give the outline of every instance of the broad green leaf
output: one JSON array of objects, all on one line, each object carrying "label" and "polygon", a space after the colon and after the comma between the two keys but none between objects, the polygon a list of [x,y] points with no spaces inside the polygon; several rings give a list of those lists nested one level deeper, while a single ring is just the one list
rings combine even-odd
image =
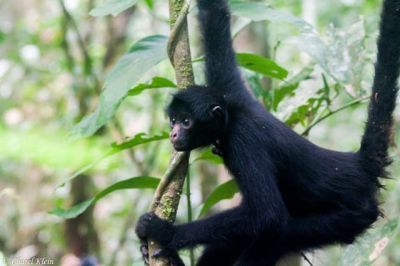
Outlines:
[{"label": "broad green leaf", "polygon": [[152,0],[144,0],[144,1],[148,7],[152,10],[154,7],[154,1]]},{"label": "broad green leaf", "polygon": [[[290,99],[293,103],[297,101],[298,105],[293,104],[291,109],[290,109],[285,113],[289,115],[283,119],[287,125],[293,127],[298,123],[304,126],[306,126],[318,112],[321,106],[321,104],[324,99],[320,94],[321,90],[315,95],[309,95],[305,94],[305,96],[301,99],[301,94],[296,91],[296,95]],[[300,92],[304,94],[304,91]],[[304,90],[304,88],[301,89]]]},{"label": "broad green leaf", "polygon": [[151,81],[147,83],[143,83],[139,84],[129,91],[128,94],[130,96],[135,96],[139,94],[145,90],[151,89],[164,88],[175,88],[177,87],[176,84],[169,80],[165,78],[159,77],[154,77]]},{"label": "broad green leaf", "polygon": [[[316,60],[325,70],[333,72],[342,72],[342,69],[336,65],[332,67],[327,58],[333,59],[335,58],[330,56],[332,48],[323,41],[314,27],[305,21],[285,11],[277,10],[264,3],[256,2],[246,2],[239,0],[230,0],[231,9],[234,15],[247,18],[253,21],[261,21],[266,20],[275,23],[287,23],[296,27],[300,31],[300,35],[295,38],[296,42],[296,46],[303,50]],[[347,38],[351,43],[351,38]]]},{"label": "broad green leaf", "polygon": [[111,15],[115,16],[122,12],[131,7],[137,3],[137,0],[105,0],[102,4],[95,8],[91,10],[89,14],[92,16],[104,16]]},{"label": "broad green leaf", "polygon": [[120,181],[112,185],[98,193],[95,197],[96,201],[97,201],[107,195],[114,191],[124,189],[156,189],[160,181],[160,179],[155,177],[141,176],[137,177],[135,177],[128,179]]},{"label": "broad green leaf", "polygon": [[192,162],[193,163],[197,161],[206,160],[215,164],[223,164],[223,162],[222,158],[214,154],[213,154],[211,149],[207,149],[203,151],[199,155],[199,156],[195,158]]},{"label": "broad green leaf", "polygon": [[156,189],[159,183],[159,179],[154,177],[139,176],[124,180],[118,182],[97,193],[94,197],[85,201],[75,205],[69,209],[63,209],[58,207],[51,211],[50,213],[61,217],[67,219],[74,218],[83,213],[85,210],[105,196],[115,191],[125,189]]},{"label": "broad green leaf", "polygon": [[112,146],[112,151],[111,153],[113,154],[117,152],[135,147],[135,146],[155,141],[167,139],[169,135],[168,132],[163,132],[163,133],[151,136],[149,136],[144,133],[140,133],[136,135],[132,138],[124,142],[120,143],[113,143]]},{"label": "broad green leaf", "polygon": [[310,32],[294,38],[294,45],[305,52],[310,56],[336,81],[340,83],[351,84],[355,83],[360,86],[360,81],[365,74],[364,71],[368,57],[365,51],[366,49],[364,43],[366,37],[364,23],[362,20],[354,24],[347,27],[343,30],[339,30],[333,27],[328,28],[328,30],[323,39],[317,34]]},{"label": "broad green leaf", "polygon": [[75,205],[69,209],[65,210],[61,208],[58,208],[58,207],[49,212],[51,214],[52,214],[56,215],[65,219],[75,218],[76,217],[80,214],[84,212],[87,208],[93,204],[94,200],[94,198],[93,198],[91,199],[90,199]]},{"label": "broad green leaf", "polygon": [[206,200],[200,212],[199,217],[200,217],[207,213],[209,209],[219,202],[226,199],[231,199],[239,190],[235,181],[234,180],[230,180],[218,186],[210,195]]},{"label": "broad green leaf", "polygon": [[293,127],[297,124],[301,124],[302,126],[306,126],[319,112],[325,110],[323,103],[325,100],[325,90],[317,87],[301,86],[293,91],[293,95],[280,103],[278,109],[277,116],[289,126]]},{"label": "broad green leaf", "polygon": [[112,143],[110,149],[102,156],[98,158],[92,162],[84,166],[72,175],[65,178],[56,186],[58,187],[63,186],[67,183],[88,170],[94,166],[101,161],[112,155],[124,150],[135,147],[139,145],[144,144],[155,141],[163,140],[168,138],[168,132],[163,132],[163,133],[152,135],[148,135],[144,133],[139,133],[133,137],[124,142],[120,143]]},{"label": "broad green leaf", "polygon": [[238,62],[241,67],[248,69],[269,77],[276,78],[282,80],[287,77],[288,71],[280,66],[270,59],[255,54],[241,53],[237,53],[236,56]]},{"label": "broad green leaf", "polygon": [[310,76],[314,69],[314,64],[309,64],[296,75],[291,78],[285,84],[285,85],[278,88],[273,91],[273,96],[272,109],[276,111],[279,104],[285,97],[291,95],[302,81],[309,79]]},{"label": "broad green leaf", "polygon": [[391,220],[381,226],[370,229],[369,231],[359,238],[357,240],[355,243],[346,247],[342,255],[341,261],[341,265],[346,266],[350,265],[357,266],[372,265],[372,262],[376,260],[380,256],[384,249],[390,242],[390,240],[393,236],[397,230],[399,225],[399,220]]},{"label": "broad green leaf", "polygon": [[294,16],[288,12],[274,9],[266,4],[258,2],[246,2],[238,0],[230,0],[230,6],[233,14],[237,16],[246,17],[254,21],[258,21],[269,20],[267,21],[282,23],[282,22],[291,24],[303,31],[310,31],[314,28],[310,24],[299,18]]},{"label": "broad green leaf", "polygon": [[105,83],[105,87],[100,97],[100,101],[96,110],[91,114],[82,119],[73,129],[72,134],[80,136],[88,136],[94,134],[97,130],[108,122],[113,116],[119,106],[130,90],[143,76],[146,72],[163,60],[167,58],[166,48],[167,40],[167,36],[157,35],[153,35],[145,38],[137,42],[116,64],[107,77]]},{"label": "broad green leaf", "polygon": [[288,96],[294,92],[297,87],[298,87],[299,83],[293,83],[295,84],[290,84],[280,87],[274,91],[274,95],[272,105],[273,110],[275,110],[276,111],[279,104],[286,96]]},{"label": "broad green leaf", "polygon": [[299,83],[302,81],[309,79],[311,79],[311,75],[314,70],[315,66],[315,63],[310,63],[310,64],[306,66],[298,73],[292,77],[290,77],[287,81],[287,83],[296,84],[294,83]]}]

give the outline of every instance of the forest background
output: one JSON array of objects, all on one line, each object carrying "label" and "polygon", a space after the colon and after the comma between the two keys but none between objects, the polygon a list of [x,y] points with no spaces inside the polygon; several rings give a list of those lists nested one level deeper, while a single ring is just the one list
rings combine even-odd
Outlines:
[{"label": "forest background", "polygon": [[[155,189],[167,170],[173,149],[167,139],[168,124],[164,109],[172,94],[179,86],[167,52],[170,24],[177,17],[170,14],[168,1],[154,0],[0,0],[0,266],[32,258],[48,259],[47,264],[78,266],[83,260],[96,261],[100,265],[143,265],[139,251],[139,243],[133,231],[134,225],[139,216],[149,210]],[[238,61],[254,94],[267,109],[301,134],[323,147],[344,151],[357,151],[365,123],[367,102],[372,82],[381,0],[286,0],[253,1],[245,0],[230,0],[233,15],[233,32]],[[384,181],[386,189],[381,192],[382,209],[386,215],[353,245],[331,247],[305,255],[316,265],[400,265],[400,216],[400,152],[395,143],[400,143],[400,110],[396,110],[391,154],[395,163],[391,166],[392,178]],[[192,152],[177,216],[177,222],[186,222],[233,206],[240,201],[236,186],[218,158],[207,149]],[[188,26],[195,83],[204,83],[203,62],[195,1],[192,1],[188,13]],[[282,260],[281,265],[309,265],[300,255]],[[187,265],[191,265],[202,249],[180,253]],[[169,216],[174,210],[163,209]]]}]

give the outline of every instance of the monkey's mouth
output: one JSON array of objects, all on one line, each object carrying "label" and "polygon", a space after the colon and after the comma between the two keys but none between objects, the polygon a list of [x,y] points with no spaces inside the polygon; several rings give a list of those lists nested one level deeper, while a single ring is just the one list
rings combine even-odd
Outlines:
[{"label": "monkey's mouth", "polygon": [[171,144],[173,145],[173,146],[176,151],[186,151],[186,149],[185,145],[181,143],[175,143],[177,142]]}]

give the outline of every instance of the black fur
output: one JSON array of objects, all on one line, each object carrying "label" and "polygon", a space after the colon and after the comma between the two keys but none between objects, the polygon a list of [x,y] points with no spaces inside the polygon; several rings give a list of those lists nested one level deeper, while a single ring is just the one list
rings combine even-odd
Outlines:
[{"label": "black fur", "polygon": [[378,52],[377,61],[375,67],[375,76],[369,108],[368,121],[361,145],[360,154],[363,159],[364,164],[370,175],[375,176],[386,176],[385,167],[389,165],[391,161],[388,155],[389,137],[392,127],[392,114],[395,108],[396,98],[398,87],[397,82],[399,74],[400,56],[400,14],[400,0],[384,1],[380,35],[378,42]]},{"label": "black fur", "polygon": [[[138,222],[137,233],[143,239],[150,237],[161,242],[167,250],[176,250],[201,244],[207,246],[197,265],[274,265],[278,259],[287,253],[311,249],[334,243],[351,243],[375,221],[380,214],[376,197],[379,186],[378,177],[385,173],[385,168],[390,162],[387,152],[397,89],[396,81],[399,74],[400,46],[400,0],[384,0],[375,76],[368,120],[360,151],[353,153],[332,151],[317,146],[297,134],[265,110],[262,105],[251,96],[242,80],[235,59],[230,32],[230,14],[225,0],[198,0],[200,22],[205,45],[207,87],[191,87],[176,94],[168,109],[168,113],[174,122],[172,142],[180,150],[188,150],[216,143],[216,151],[221,154],[226,166],[237,181],[243,197],[242,203],[237,207],[195,222],[173,226],[148,213],[140,220],[151,216],[152,222]],[[194,122],[182,130],[182,121],[188,117]],[[219,111],[217,116],[213,111],[217,105]]]}]

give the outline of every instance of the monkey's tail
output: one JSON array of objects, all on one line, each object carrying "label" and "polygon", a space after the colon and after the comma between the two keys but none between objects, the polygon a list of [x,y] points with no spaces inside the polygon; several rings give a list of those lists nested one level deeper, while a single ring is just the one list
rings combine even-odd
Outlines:
[{"label": "monkey's tail", "polygon": [[388,154],[388,150],[393,121],[392,115],[395,108],[397,93],[399,89],[398,81],[400,64],[400,0],[385,0],[383,4],[380,28],[380,34],[377,45],[378,49],[377,60],[375,66],[375,74],[369,107],[368,118],[364,135],[361,143],[360,154],[366,169],[373,177],[386,176],[385,167],[392,163]]}]

